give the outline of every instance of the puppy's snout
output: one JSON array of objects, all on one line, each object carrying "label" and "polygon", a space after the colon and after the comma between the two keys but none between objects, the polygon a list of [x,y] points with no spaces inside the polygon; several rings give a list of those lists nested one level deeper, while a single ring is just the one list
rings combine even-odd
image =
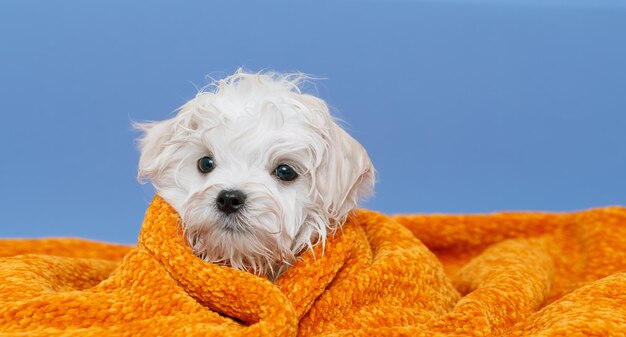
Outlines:
[{"label": "puppy's snout", "polygon": [[230,214],[239,210],[244,206],[246,195],[242,192],[238,190],[223,190],[217,195],[216,202],[217,208],[221,211],[226,214]]}]

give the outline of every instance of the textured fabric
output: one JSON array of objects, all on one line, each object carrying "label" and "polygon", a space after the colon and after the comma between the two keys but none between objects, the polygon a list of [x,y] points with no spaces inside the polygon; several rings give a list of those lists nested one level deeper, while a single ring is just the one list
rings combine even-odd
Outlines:
[{"label": "textured fabric", "polygon": [[261,277],[205,262],[194,256],[183,240],[177,213],[157,195],[148,210],[136,248],[70,239],[0,241],[0,294],[0,336],[222,336],[574,336],[579,335],[626,336],[626,209],[617,207],[562,214],[538,213],[501,213],[489,215],[419,215],[390,217],[367,210],[353,211],[343,229],[329,238],[323,252],[321,245],[303,255],[301,260],[274,284]]}]

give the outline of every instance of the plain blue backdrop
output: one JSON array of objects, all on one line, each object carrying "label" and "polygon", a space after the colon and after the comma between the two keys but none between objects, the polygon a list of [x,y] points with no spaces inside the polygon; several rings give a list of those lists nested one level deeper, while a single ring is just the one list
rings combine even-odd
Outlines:
[{"label": "plain blue backdrop", "polygon": [[154,192],[150,186],[140,186],[135,179],[138,156],[134,141],[140,135],[131,129],[131,121],[164,119],[196,93],[196,88],[208,83],[206,76],[222,77],[242,66],[249,70],[303,71],[327,79],[317,82],[317,91],[347,123],[348,130],[367,148],[380,175],[376,195],[364,206],[385,212],[489,212],[499,210],[572,210],[612,204],[626,204],[626,1],[279,1],[102,1],[98,2],[9,0],[0,2],[0,237],[76,236],[127,243],[135,242],[146,207]]}]

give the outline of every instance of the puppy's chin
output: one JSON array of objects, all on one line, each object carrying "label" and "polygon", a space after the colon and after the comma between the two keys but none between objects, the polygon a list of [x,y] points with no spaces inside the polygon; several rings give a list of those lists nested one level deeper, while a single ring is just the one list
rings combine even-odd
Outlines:
[{"label": "puppy's chin", "polygon": [[197,224],[188,224],[186,233],[190,246],[195,254],[206,261],[251,272],[257,275],[266,275],[271,279],[277,277],[283,265],[292,265],[296,258],[290,249],[290,243],[282,241],[279,233],[272,233],[253,225],[243,223],[233,217],[223,217],[209,223]]}]

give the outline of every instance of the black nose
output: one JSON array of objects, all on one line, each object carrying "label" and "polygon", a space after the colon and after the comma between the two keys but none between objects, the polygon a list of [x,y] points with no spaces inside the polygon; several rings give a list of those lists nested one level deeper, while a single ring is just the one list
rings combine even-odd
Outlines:
[{"label": "black nose", "polygon": [[216,204],[218,209],[226,214],[229,214],[237,211],[243,207],[246,197],[244,193],[238,190],[222,190],[218,195],[216,199]]}]

